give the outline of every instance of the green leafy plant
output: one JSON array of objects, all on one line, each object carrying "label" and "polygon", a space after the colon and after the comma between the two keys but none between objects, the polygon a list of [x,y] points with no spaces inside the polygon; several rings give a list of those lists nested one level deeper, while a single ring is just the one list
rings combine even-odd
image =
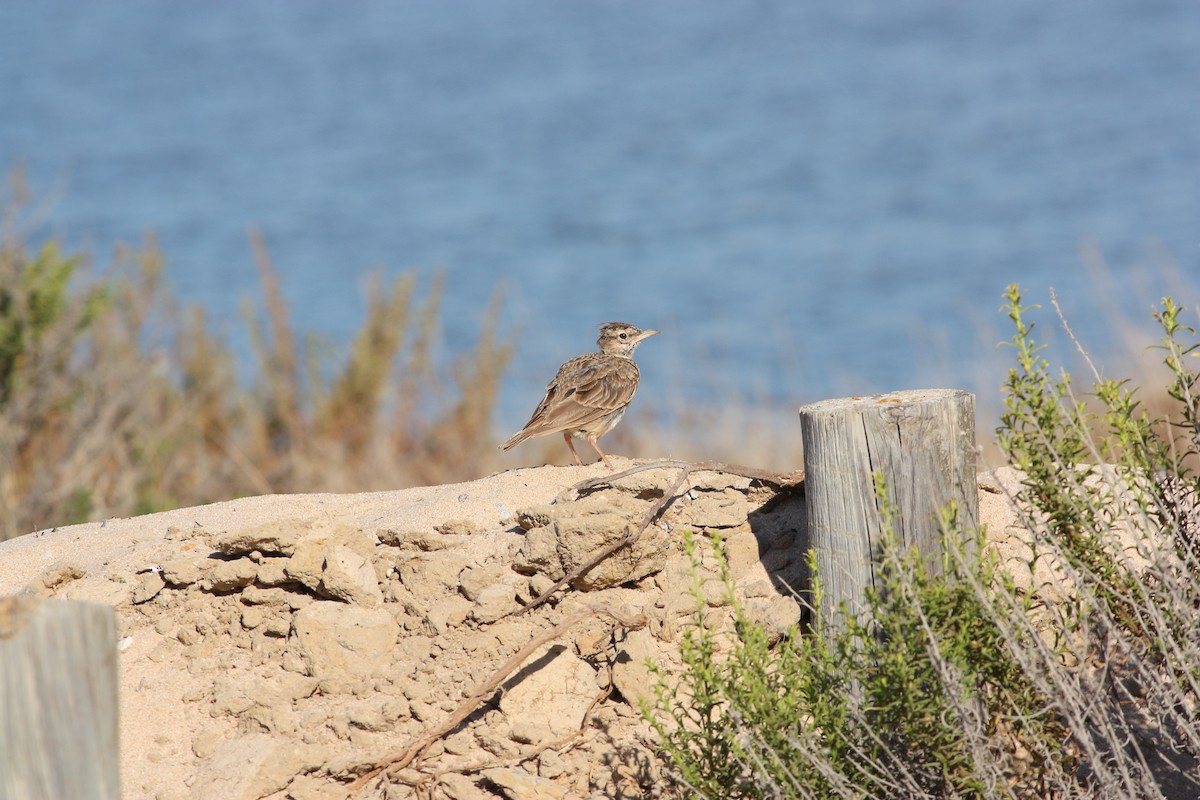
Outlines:
[{"label": "green leafy plant", "polygon": [[[998,755],[1001,740],[1016,742],[1062,774],[1072,758],[1062,746],[1063,732],[1047,701],[1009,652],[1014,643],[986,604],[989,591],[1010,591],[990,561],[968,557],[960,530],[947,538],[949,576],[931,577],[919,556],[896,543],[889,523],[884,532],[880,586],[866,594],[867,612],[863,619],[844,616],[844,624],[827,635],[803,635],[799,629],[773,649],[764,628],[750,621],[741,605],[734,603],[734,630],[721,632],[702,622],[703,602],[697,586],[697,624],[684,633],[681,651],[684,669],[677,682],[660,669],[656,708],[645,708],[685,794],[711,798],[825,797],[988,797],[1002,782],[1019,777],[1017,768]],[[688,540],[695,570],[699,568],[694,543]],[[881,507],[892,513],[885,492],[880,492]],[[717,644],[728,637],[733,641],[724,649]],[[967,569],[972,579],[960,580]]]}]

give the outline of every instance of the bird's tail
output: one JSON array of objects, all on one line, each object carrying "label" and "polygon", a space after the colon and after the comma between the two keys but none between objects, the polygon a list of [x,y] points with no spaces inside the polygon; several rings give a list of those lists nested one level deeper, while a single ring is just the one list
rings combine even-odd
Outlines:
[{"label": "bird's tail", "polygon": [[529,438],[532,434],[527,430],[522,430],[501,445],[499,449],[507,451]]}]

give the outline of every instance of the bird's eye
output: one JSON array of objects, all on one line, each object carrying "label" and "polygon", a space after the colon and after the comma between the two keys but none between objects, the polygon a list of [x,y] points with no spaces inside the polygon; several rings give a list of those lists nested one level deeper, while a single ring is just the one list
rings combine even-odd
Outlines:
[{"label": "bird's eye", "polygon": [[626,339],[628,338],[628,334],[623,332],[619,334],[619,338],[622,339]]}]

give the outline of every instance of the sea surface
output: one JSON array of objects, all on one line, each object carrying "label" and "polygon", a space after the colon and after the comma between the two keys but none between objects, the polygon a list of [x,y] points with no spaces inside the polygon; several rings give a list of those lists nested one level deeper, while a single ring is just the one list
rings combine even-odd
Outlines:
[{"label": "sea surface", "polygon": [[180,297],[203,306],[237,348],[246,345],[239,305],[261,301],[247,229],[261,229],[298,325],[342,349],[361,321],[369,272],[445,274],[443,355],[448,359],[475,340],[488,299],[502,288],[504,327],[519,343],[503,392],[498,429],[518,426],[561,361],[592,348],[598,323],[616,319],[664,331],[638,351],[644,375],[638,402],[722,403],[731,396],[793,404],[831,396],[950,384],[994,395],[1005,359],[994,344],[1010,334],[998,309],[1004,285],[1019,281],[1044,306],[1054,286],[1078,336],[1101,354],[1114,344],[1115,314],[1147,319],[1153,300],[1166,291],[1193,291],[1200,278],[1200,4],[1194,0],[1004,0],[859,0],[837,3],[694,0],[461,0],[451,3],[250,0],[236,3],[38,1],[0,5],[0,169],[21,168],[35,196],[24,221],[38,235],[58,235],[106,263],[118,242],[137,244],[152,232],[168,259],[168,278]]}]

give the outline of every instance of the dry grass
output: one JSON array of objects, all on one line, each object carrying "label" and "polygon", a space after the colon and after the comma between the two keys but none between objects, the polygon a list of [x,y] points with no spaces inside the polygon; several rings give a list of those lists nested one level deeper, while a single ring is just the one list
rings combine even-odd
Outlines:
[{"label": "dry grass", "polygon": [[163,260],[153,243],[118,253],[112,266],[99,275],[49,242],[33,253],[23,245],[17,213],[7,210],[0,247],[0,540],[45,527],[265,493],[378,490],[469,479],[499,466],[490,428],[491,410],[512,348],[498,330],[498,298],[487,310],[474,348],[456,358],[448,375],[436,366],[430,351],[438,338],[440,279],[417,301],[417,277],[405,274],[388,284],[376,274],[367,293],[365,319],[345,358],[337,364],[323,362],[313,341],[301,342],[290,320],[262,236],[250,233],[267,312],[249,317],[254,379],[248,387],[237,380],[236,354],[210,330],[199,308],[179,308],[161,280]]}]

